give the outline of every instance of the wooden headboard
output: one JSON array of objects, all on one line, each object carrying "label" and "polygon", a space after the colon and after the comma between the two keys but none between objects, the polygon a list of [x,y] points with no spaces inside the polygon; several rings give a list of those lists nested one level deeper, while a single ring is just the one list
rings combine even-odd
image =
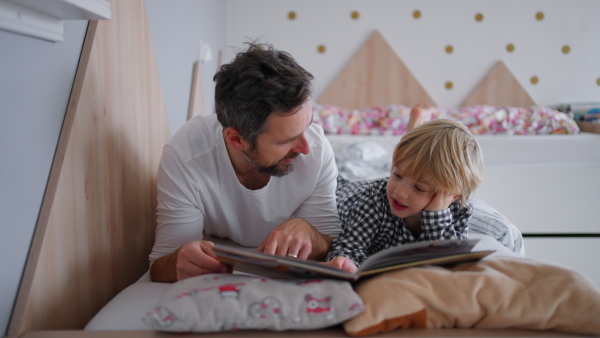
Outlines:
[{"label": "wooden headboard", "polygon": [[[362,109],[369,106],[382,106],[390,104],[400,104],[410,107],[418,104],[435,106],[436,104],[417,79],[378,31],[374,31],[369,38],[317,100],[321,104],[329,104],[348,109]],[[493,68],[463,102],[461,106],[479,105],[483,104],[501,106],[527,107],[535,104],[534,101],[503,62],[499,60]]]},{"label": "wooden headboard", "polygon": [[156,176],[162,149],[170,133],[143,0],[112,1],[112,20],[90,21],[43,202],[9,328],[8,334],[14,337],[33,330],[82,329],[95,314],[120,291],[138,279],[148,268],[148,255],[154,242],[156,198]]}]

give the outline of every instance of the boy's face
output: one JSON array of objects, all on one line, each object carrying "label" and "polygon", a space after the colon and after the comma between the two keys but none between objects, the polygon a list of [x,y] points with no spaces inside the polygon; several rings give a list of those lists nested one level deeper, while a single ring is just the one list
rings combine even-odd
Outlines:
[{"label": "boy's face", "polygon": [[386,190],[388,200],[392,214],[400,218],[404,218],[418,214],[430,203],[434,195],[434,188],[425,182],[418,182],[408,177],[402,176],[402,162],[392,168],[392,172],[388,181]]}]

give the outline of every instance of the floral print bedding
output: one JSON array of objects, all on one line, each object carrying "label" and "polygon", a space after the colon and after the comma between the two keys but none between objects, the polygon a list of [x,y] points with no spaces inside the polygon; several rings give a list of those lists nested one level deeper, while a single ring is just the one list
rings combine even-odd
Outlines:
[{"label": "floral print bedding", "polygon": [[[575,121],[563,113],[543,106],[519,107],[501,107],[484,105],[456,108],[436,107],[430,118],[425,120],[445,118],[459,120],[471,130],[473,134],[501,134],[522,135],[545,134],[579,134],[580,130]],[[347,110],[331,105],[313,103],[313,110],[314,122],[322,126],[326,134],[390,135],[400,135],[405,134],[411,108],[401,105],[391,105],[376,107],[367,107],[361,110]]]}]

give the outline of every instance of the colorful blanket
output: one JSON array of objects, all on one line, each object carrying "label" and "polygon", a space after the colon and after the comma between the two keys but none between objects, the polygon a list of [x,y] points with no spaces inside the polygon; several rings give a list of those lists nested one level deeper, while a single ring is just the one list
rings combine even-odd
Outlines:
[{"label": "colorful blanket", "polygon": [[[563,113],[543,106],[521,107],[500,107],[485,105],[458,108],[436,107],[432,115],[427,120],[446,118],[460,121],[470,129],[473,134],[507,134],[520,135],[543,134],[579,134],[580,130],[575,121]],[[390,135],[400,135],[405,134],[411,108],[400,105],[390,105],[379,107],[368,107],[361,110],[348,110],[333,106],[314,103],[313,108],[314,122],[322,126],[326,134]]]}]

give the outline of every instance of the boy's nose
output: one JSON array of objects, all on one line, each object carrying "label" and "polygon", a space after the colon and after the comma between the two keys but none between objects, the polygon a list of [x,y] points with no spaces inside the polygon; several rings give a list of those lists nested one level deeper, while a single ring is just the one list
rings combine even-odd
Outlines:
[{"label": "boy's nose", "polygon": [[401,184],[396,187],[395,192],[396,196],[402,198],[407,198],[408,196],[407,190],[405,186],[402,184]]}]

